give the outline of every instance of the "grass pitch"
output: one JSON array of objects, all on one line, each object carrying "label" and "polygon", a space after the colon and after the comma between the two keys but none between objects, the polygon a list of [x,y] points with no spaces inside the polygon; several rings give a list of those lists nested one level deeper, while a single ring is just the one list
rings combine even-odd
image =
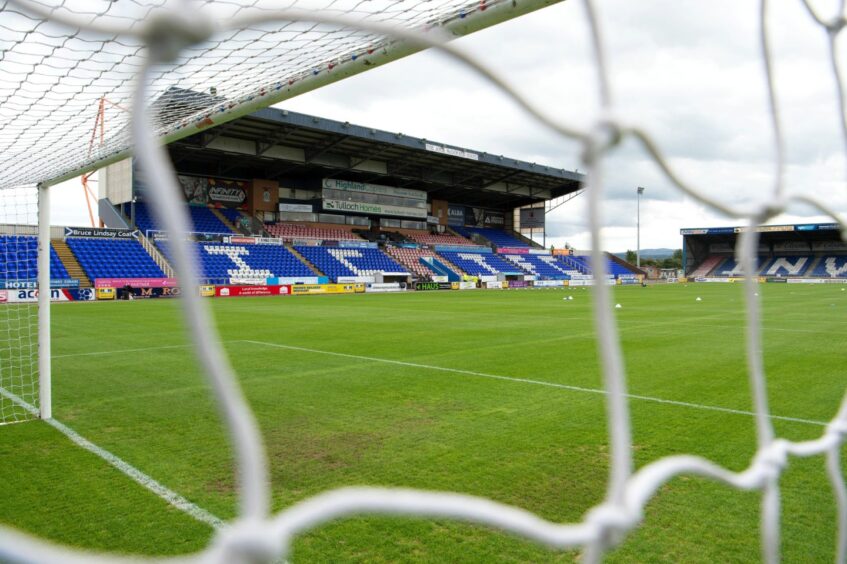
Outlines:
[{"label": "grass pitch", "polygon": [[[575,522],[604,497],[608,465],[604,395],[547,386],[543,382],[602,389],[590,310],[590,290],[564,290],[443,292],[386,295],[223,299],[210,301],[226,349],[260,425],[270,459],[275,511],[330,488],[349,485],[386,485],[467,492],[523,507],[551,520]],[[215,515],[229,520],[235,508],[232,455],[208,390],[188,350],[176,301],[155,300],[116,303],[64,304],[53,308],[54,414],[57,419]],[[615,294],[631,394],[692,404],[687,406],[637,399],[630,400],[637,466],[669,454],[696,453],[736,471],[745,468],[756,451],[753,417],[699,406],[749,411],[752,406],[744,360],[743,305],[740,284],[616,288]],[[172,508],[41,421],[0,427],[0,521],[50,539],[87,548],[143,554],[178,554],[202,548],[214,534],[211,528]],[[847,384],[844,363],[847,294],[838,286],[762,285],[766,365],[772,414],[809,421],[774,420],[778,435],[795,440],[817,438],[835,412]],[[647,507],[645,523],[608,557],[611,562],[723,562],[759,560],[759,496],[692,477],[680,477],[667,484]],[[400,518],[368,518],[340,521],[297,539],[290,560],[316,562],[574,561],[578,552],[554,552],[479,526]],[[793,459],[782,479],[783,554],[785,562],[829,562],[835,555],[835,504],[821,458]],[[501,375],[533,382],[489,378]]]}]

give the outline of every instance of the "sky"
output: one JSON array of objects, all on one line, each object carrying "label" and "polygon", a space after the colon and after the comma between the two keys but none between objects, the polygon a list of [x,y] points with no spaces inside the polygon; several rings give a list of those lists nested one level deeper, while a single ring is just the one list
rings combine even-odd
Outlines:
[{"label": "sky", "polygon": [[[747,208],[768,201],[775,182],[775,154],[758,32],[758,3],[723,0],[696,2],[602,0],[595,3],[604,30],[616,117],[647,129],[681,177],[722,202]],[[541,126],[496,89],[442,54],[426,51],[284,102],[277,107],[582,172],[581,146]],[[847,213],[845,147],[840,132],[837,99],[825,33],[810,19],[799,0],[772,3],[770,16],[778,97],[787,141],[786,189],[789,194],[800,193],[818,196],[841,213]],[[598,120],[598,86],[582,1],[569,0],[455,41],[457,45],[506,77],[525,96],[564,123],[587,129]],[[604,161],[604,249],[616,252],[636,248],[636,187],[646,187],[640,204],[641,248],[681,248],[680,228],[740,224],[682,195],[663,175],[649,156],[633,141],[623,141]],[[585,194],[557,208],[547,218],[547,244],[590,247]],[[88,224],[78,181],[63,186],[54,208],[54,223]],[[796,206],[770,223],[794,223],[830,221],[808,207]],[[835,14],[837,0],[820,0],[814,4],[822,14]]]}]

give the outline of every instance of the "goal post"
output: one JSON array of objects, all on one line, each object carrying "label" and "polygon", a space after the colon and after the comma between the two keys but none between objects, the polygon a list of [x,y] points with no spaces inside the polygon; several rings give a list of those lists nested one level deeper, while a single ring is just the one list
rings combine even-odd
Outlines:
[{"label": "goal post", "polygon": [[38,364],[39,414],[42,419],[50,419],[52,415],[51,341],[51,284],[50,251],[51,247],[50,236],[50,188],[42,183],[38,188],[38,254],[37,258],[38,274],[37,281],[38,291]]}]

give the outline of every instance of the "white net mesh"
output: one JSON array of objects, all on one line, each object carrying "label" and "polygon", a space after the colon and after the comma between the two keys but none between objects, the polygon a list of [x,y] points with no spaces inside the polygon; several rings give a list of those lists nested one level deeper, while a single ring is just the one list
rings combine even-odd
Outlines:
[{"label": "white net mesh", "polygon": [[0,425],[30,419],[36,415],[22,406],[22,401],[33,406],[38,406],[38,343],[37,339],[38,309],[33,297],[37,268],[37,242],[35,224],[37,220],[38,199],[36,187],[32,186],[0,191]]},{"label": "white net mesh", "polygon": [[[186,213],[176,200],[179,190],[169,164],[155,137],[177,135],[180,128],[211,125],[275,100],[266,89],[310,82],[342,65],[356,63],[361,53],[382,49],[387,57],[434,45],[486,77],[542,123],[581,145],[587,181],[595,277],[604,278],[605,262],[600,255],[603,193],[602,166],[605,155],[625,138],[635,138],[678,189],[712,209],[751,224],[766,222],[791,204],[782,194],[783,144],[770,69],[766,1],[761,2],[761,35],[777,154],[775,186],[766,203],[753,211],[732,209],[679,179],[648,134],[615,119],[602,35],[590,0],[585,1],[597,66],[602,113],[588,131],[567,127],[517,94],[508,84],[442,41],[443,35],[422,32],[434,24],[462,20],[473,11],[490,13],[513,5],[475,3],[469,8],[435,2],[326,3],[319,12],[303,13],[306,4],[284,10],[257,10],[226,2],[227,18],[208,5],[194,12],[179,2],[157,16],[149,13],[149,4],[132,4],[119,13],[110,3],[93,12],[87,3],[66,2],[58,9],[19,0],[6,3],[1,22],[18,33],[2,63],[3,82],[12,85],[3,101],[2,150],[20,161],[14,167],[5,157],[0,170],[0,185],[62,177],[97,158],[110,159],[128,148],[131,130],[124,125],[111,131],[102,152],[89,157],[79,145],[96,101],[106,95],[113,102],[132,106],[132,140],[139,163],[154,193],[154,206],[167,231],[185,231]],[[762,555],[769,562],[779,561],[779,478],[790,456],[824,455],[838,509],[837,560],[845,561],[847,495],[838,457],[847,431],[847,402],[843,404],[819,439],[799,443],[777,438],[770,421],[762,359],[759,308],[751,275],[746,282],[748,369],[758,432],[758,452],[749,468],[736,473],[696,456],[669,456],[634,470],[626,381],[608,287],[598,284],[593,294],[601,363],[607,395],[611,468],[606,500],[577,524],[552,523],[518,508],[459,494],[376,488],[350,488],[323,493],[271,516],[266,462],[255,425],[219,346],[209,315],[198,298],[187,292],[182,303],[198,356],[222,409],[238,459],[240,515],[200,557],[210,561],[273,560],[288,554],[293,537],[331,520],[361,514],[397,514],[449,518],[489,525],[555,548],[583,547],[586,561],[596,562],[642,520],[645,505],[663,484],[682,473],[705,476],[740,489],[762,490]],[[96,557],[60,548],[5,528],[0,528],[0,557],[36,561],[91,561]],[[841,110],[839,126],[847,137],[842,83],[837,60],[837,39],[845,23],[845,3],[840,1],[837,15],[824,19],[806,3],[810,15],[827,35]],[[193,257],[184,241],[176,238],[171,252],[184,287],[195,286]],[[738,253],[746,271],[751,274],[758,234],[750,229],[741,236]],[[210,84],[217,86],[214,95],[173,99],[166,94],[171,86],[207,92]],[[845,225],[822,201],[795,196],[831,216]],[[287,47],[269,46],[276,57],[264,57],[263,46],[283,38]],[[84,57],[74,52],[72,41],[88,42]],[[239,78],[251,68],[249,84]],[[332,47],[322,46],[332,36]]]},{"label": "white net mesh", "polygon": [[[48,180],[127,152],[131,144],[128,114],[121,109],[131,106],[133,85],[145,60],[144,39],[130,35],[103,33],[61,25],[39,17],[13,3],[4,4],[0,50],[0,152],[17,163],[16,167],[0,167],[0,186]],[[364,30],[330,24],[271,21],[263,24],[267,12],[256,7],[251,10],[257,17],[243,28],[219,31],[182,50],[176,59],[159,64],[150,75],[149,99],[155,101],[157,134],[191,133],[244,106],[267,106],[275,100],[381,63],[388,49],[397,50],[390,39]],[[405,0],[317,0],[296,2],[298,8],[409,29],[477,21],[474,14],[489,9],[485,2],[467,2],[463,0],[432,0],[425,2]],[[149,19],[164,2],[113,2],[82,0],[65,0],[49,7],[50,14],[110,27],[142,30],[139,23]],[[214,2],[207,0],[196,4],[213,19],[226,22],[257,2]],[[105,101],[106,127],[102,142],[89,143],[101,99]],[[492,9],[504,2],[490,2]]]}]

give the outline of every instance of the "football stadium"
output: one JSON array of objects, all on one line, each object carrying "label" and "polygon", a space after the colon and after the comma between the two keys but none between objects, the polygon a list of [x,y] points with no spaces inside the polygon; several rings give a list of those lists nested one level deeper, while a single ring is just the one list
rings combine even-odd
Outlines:
[{"label": "football stadium", "polygon": [[[203,562],[842,562],[847,558],[847,492],[843,469],[847,416],[844,363],[847,292],[847,229],[827,203],[804,197],[832,221],[778,224],[788,204],[779,191],[753,214],[721,203],[681,181],[647,135],[604,116],[590,132],[562,126],[448,41],[543,8],[552,2],[338,2],[314,11],[204,2],[193,16],[178,2],[142,2],[96,10],[76,0],[51,6],[15,0],[0,8],[0,75],[8,78],[0,113],[13,116],[0,134],[0,411],[0,562],[199,561]],[[559,168],[441,139],[432,139],[284,109],[285,100],[431,47],[470,66],[557,133],[582,145],[581,159]],[[657,276],[604,250],[602,160],[627,135],[639,140],[681,192],[737,221],[735,226],[681,228],[682,268]],[[90,226],[52,221],[50,199],[61,183],[97,172],[98,195]],[[578,197],[587,201],[592,248],[553,245],[552,213]]]}]

